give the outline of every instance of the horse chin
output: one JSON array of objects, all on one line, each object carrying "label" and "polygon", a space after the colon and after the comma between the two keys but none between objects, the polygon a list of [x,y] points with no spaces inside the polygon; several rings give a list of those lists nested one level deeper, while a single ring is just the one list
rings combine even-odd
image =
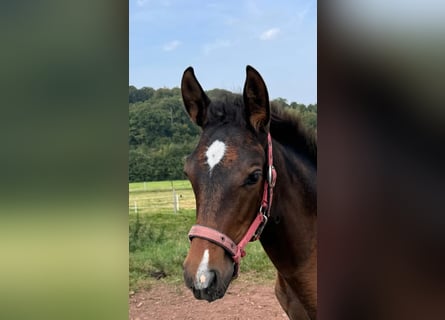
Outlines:
[{"label": "horse chin", "polygon": [[196,299],[203,300],[210,302],[223,298],[226,292],[228,285],[224,285],[226,286],[213,287],[207,288],[203,290],[192,288],[193,293]]},{"label": "horse chin", "polygon": [[202,290],[192,288],[193,293],[196,299],[209,301],[209,303],[222,298],[225,294],[225,290],[223,289],[213,288],[209,288]]}]

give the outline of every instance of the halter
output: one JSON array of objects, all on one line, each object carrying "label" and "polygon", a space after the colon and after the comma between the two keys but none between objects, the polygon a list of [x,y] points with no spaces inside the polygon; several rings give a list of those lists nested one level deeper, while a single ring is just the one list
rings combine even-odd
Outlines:
[{"label": "halter", "polygon": [[226,235],[214,229],[197,224],[192,227],[188,234],[190,241],[195,237],[204,239],[212,242],[218,245],[227,251],[231,256],[235,264],[233,278],[237,277],[239,269],[240,260],[247,254],[244,249],[248,242],[252,242],[258,240],[270,216],[270,210],[272,205],[273,191],[276,181],[277,174],[273,164],[273,160],[272,139],[270,133],[268,133],[268,167],[267,178],[264,182],[262,202],[257,215],[253,221],[245,234],[238,244],[238,245]]}]

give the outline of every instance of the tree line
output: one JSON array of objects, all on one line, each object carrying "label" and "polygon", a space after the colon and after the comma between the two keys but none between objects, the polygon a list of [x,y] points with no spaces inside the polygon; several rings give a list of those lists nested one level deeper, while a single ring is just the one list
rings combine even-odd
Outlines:
[{"label": "tree line", "polygon": [[[148,87],[138,88],[129,85],[129,182],[184,179],[183,170],[184,158],[193,151],[199,139],[200,129],[191,122],[183,107],[180,88],[165,88],[155,89]],[[306,126],[312,129],[316,129],[317,123],[317,104],[304,105],[294,102],[288,103],[286,99],[279,98],[271,101],[298,114]],[[219,89],[214,89],[206,92],[211,99],[215,99],[229,91]]]}]

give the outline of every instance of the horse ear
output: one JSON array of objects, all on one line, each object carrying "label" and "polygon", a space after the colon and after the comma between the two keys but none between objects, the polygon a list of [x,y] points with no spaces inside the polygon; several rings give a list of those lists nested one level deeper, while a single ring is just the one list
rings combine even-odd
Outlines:
[{"label": "horse ear", "polygon": [[243,94],[244,102],[248,121],[257,132],[261,130],[268,132],[270,119],[270,109],[268,93],[265,83],[260,74],[252,67],[248,65],[246,68],[246,79]]},{"label": "horse ear", "polygon": [[208,105],[210,104],[210,100],[204,92],[201,86],[194,75],[194,71],[192,67],[188,67],[184,72],[181,83],[181,91],[184,104],[187,112],[194,123],[201,127],[205,124],[207,112]]}]

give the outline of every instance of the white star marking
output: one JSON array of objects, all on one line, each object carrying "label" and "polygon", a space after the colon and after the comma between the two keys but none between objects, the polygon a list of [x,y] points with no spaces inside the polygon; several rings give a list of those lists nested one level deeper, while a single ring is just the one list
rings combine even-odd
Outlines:
[{"label": "white star marking", "polygon": [[206,152],[207,162],[208,166],[209,164],[210,171],[223,159],[226,149],[226,145],[222,142],[218,140],[215,140],[208,148]]}]

